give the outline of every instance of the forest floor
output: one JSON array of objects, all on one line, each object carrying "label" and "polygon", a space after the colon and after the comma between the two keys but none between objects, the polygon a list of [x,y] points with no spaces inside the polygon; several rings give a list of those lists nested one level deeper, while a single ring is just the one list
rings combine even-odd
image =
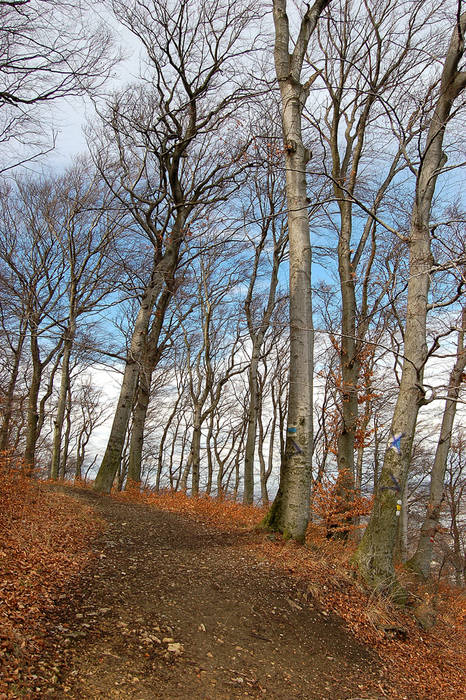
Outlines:
[{"label": "forest floor", "polygon": [[[416,657],[403,675],[399,668],[409,665],[409,652],[400,660],[400,648],[406,645],[410,630],[400,627],[403,638],[390,641],[392,659],[365,638],[363,627],[350,629],[335,609],[336,592],[323,563],[324,582],[300,575],[294,563],[303,549],[283,542],[242,524],[232,528],[220,520],[183,512],[173,512],[123,498],[101,497],[86,489],[66,488],[66,497],[92,508],[101,522],[101,533],[93,538],[93,559],[70,579],[47,614],[40,634],[40,651],[28,671],[29,687],[6,693],[0,697],[102,699],[106,698],[223,700],[247,697],[283,700],[333,700],[399,698],[410,700],[429,698],[437,688],[416,681]],[[446,655],[441,698],[460,698],[461,674],[454,678],[455,659]],[[429,639],[423,651],[416,639],[416,648],[427,664],[427,648],[433,645]],[[343,591],[340,605],[349,605]],[[432,674],[439,675],[439,669],[431,667]],[[325,589],[331,605],[326,604]]]}]

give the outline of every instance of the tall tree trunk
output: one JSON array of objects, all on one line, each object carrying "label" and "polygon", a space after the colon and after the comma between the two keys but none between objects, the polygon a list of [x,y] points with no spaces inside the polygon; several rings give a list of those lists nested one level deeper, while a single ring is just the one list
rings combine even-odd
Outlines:
[{"label": "tall tree trunk", "polygon": [[433,197],[438,176],[445,162],[442,150],[444,135],[454,101],[466,86],[466,72],[459,72],[458,67],[464,51],[464,34],[466,23],[466,13],[454,29],[442,73],[439,96],[437,100],[429,128],[417,178],[409,241],[409,271],[407,312],[404,339],[404,358],[399,392],[391,425],[392,439],[386,451],[370,520],[359,546],[353,558],[363,579],[371,586],[381,589],[389,589],[396,594],[399,587],[395,575],[393,559],[397,530],[398,502],[401,498],[409,469],[413,442],[419,408],[424,402],[423,380],[425,364],[428,356],[426,336],[426,325],[431,268],[433,264],[429,225]]},{"label": "tall tree trunk", "polygon": [[214,412],[212,412],[209,419],[208,432],[206,438],[206,444],[207,462],[208,472],[205,493],[210,496],[212,491],[213,477],[213,468],[214,470],[212,451],[212,441],[214,425]]},{"label": "tall tree trunk", "polygon": [[[337,458],[339,477],[339,484],[342,491],[353,488],[354,482],[354,461],[355,439],[358,416],[358,385],[360,370],[360,362],[358,358],[356,331],[356,316],[357,310],[354,272],[351,262],[352,205],[346,201],[340,203],[341,223],[338,247],[338,259],[341,296],[341,325],[342,331],[340,353],[340,359],[342,386],[341,397],[341,413],[342,423],[337,443]],[[336,194],[340,192],[339,188],[335,188]]]},{"label": "tall tree trunk", "polygon": [[120,394],[106,450],[94,484],[94,490],[101,492],[110,492],[116,474],[118,470],[125,442],[130,418],[133,407],[139,374],[146,344],[149,325],[151,317],[156,301],[160,294],[167,278],[171,279],[177,264],[182,237],[182,232],[184,224],[184,214],[179,213],[171,234],[171,243],[160,262],[154,254],[153,268],[150,283],[146,287],[137,316],[126,363]]},{"label": "tall tree trunk", "polygon": [[466,365],[466,349],[464,343],[464,338],[466,330],[466,306],[462,313],[462,325],[458,335],[457,359],[449,377],[448,391],[439,438],[431,474],[430,491],[426,515],[421,530],[416,552],[408,562],[408,566],[426,578],[430,576],[434,538],[439,526],[440,512],[444,491],[444,480],[447,463],[448,453],[450,449],[452,433],[460,390]]},{"label": "tall tree trunk", "polygon": [[274,53],[276,73],[281,95],[283,139],[285,152],[286,194],[288,213],[290,298],[290,365],[288,419],[286,445],[281,465],[279,489],[272,505],[263,522],[264,526],[281,532],[286,536],[302,542],[305,537],[310,511],[311,463],[313,437],[312,393],[313,379],[313,334],[311,292],[311,252],[306,181],[306,165],[311,155],[302,142],[302,114],[309,92],[312,80],[303,85],[301,79],[302,64],[309,40],[323,9],[329,4],[329,0],[318,0],[305,12],[292,55],[289,53],[290,43],[289,23],[286,8],[286,0],[273,0],[273,14],[275,29],[275,46]]},{"label": "tall tree trunk", "polygon": [[257,375],[259,359],[259,349],[257,346],[257,342],[253,342],[253,350],[248,372],[248,376],[249,402],[247,415],[248,423],[245,451],[244,470],[244,481],[243,504],[252,504],[254,499],[254,461],[256,445],[257,421],[258,393],[258,386]]},{"label": "tall tree trunk", "polygon": [[139,375],[137,395],[133,413],[133,418],[129,450],[128,467],[128,474],[125,489],[140,485],[141,478],[145,423],[150,400],[150,392],[153,373],[160,359],[163,348],[159,346],[160,337],[162,330],[166,311],[173,292],[172,279],[169,285],[163,290],[158,303],[154,321],[142,354],[142,368]]},{"label": "tall tree trunk", "polygon": [[21,360],[23,347],[26,336],[27,328],[27,323],[22,321],[20,326],[17,345],[14,351],[14,361],[3,404],[3,413],[2,424],[0,430],[0,453],[6,452],[9,447],[10,425],[13,414],[13,409],[15,392]]},{"label": "tall tree trunk", "polygon": [[37,440],[39,415],[38,408],[38,401],[42,372],[42,366],[40,360],[40,354],[37,335],[31,330],[31,343],[32,375],[28,395],[27,419],[26,442],[24,455],[25,469],[31,472],[35,466],[35,453]]},{"label": "tall tree trunk", "polygon": [[133,488],[139,488],[141,477],[142,460],[145,422],[150,398],[150,378],[144,366],[139,373],[136,402],[134,406],[129,451],[127,480],[125,486],[125,490]]},{"label": "tall tree trunk", "polygon": [[75,330],[75,326],[72,322],[68,328],[64,344],[61,372],[59,395],[58,400],[56,417],[54,423],[53,447],[50,474],[50,478],[54,480],[58,479],[59,475],[60,459],[63,425],[65,416],[67,397],[70,384],[70,362]]},{"label": "tall tree trunk", "polygon": [[[63,480],[65,476],[66,467],[68,459],[70,445],[72,422],[72,398],[70,388],[68,385],[68,391],[66,401],[65,432],[63,444],[63,448],[62,457],[60,461],[59,479]],[[78,469],[78,466],[76,466],[76,473]],[[84,453],[83,458],[84,460]]]},{"label": "tall tree trunk", "polygon": [[178,410],[178,407],[182,397],[181,390],[178,394],[173,406],[172,410],[167,420],[163,430],[159,445],[157,464],[157,471],[155,489],[158,493],[160,487],[163,465],[165,443],[167,439],[169,429]]},{"label": "tall tree trunk", "polygon": [[191,491],[192,496],[199,496],[200,476],[200,466],[201,426],[201,406],[194,406],[193,419],[193,429],[189,459],[191,467],[192,482]]}]

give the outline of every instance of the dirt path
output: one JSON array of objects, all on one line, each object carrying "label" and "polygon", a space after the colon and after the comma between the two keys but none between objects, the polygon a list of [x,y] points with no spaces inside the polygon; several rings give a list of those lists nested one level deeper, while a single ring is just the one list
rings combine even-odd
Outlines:
[{"label": "dirt path", "polygon": [[270,569],[269,563],[255,560],[245,546],[253,534],[231,535],[205,528],[189,518],[137,505],[122,503],[83,492],[76,496],[91,502],[109,526],[96,544],[97,559],[85,574],[76,581],[50,624],[50,644],[44,651],[44,663],[57,658],[57,679],[54,689],[39,689],[37,697],[93,699],[107,698],[227,700],[240,697],[312,700],[347,700],[351,698],[377,698],[378,660],[333,617],[325,613],[297,587],[293,580]]}]

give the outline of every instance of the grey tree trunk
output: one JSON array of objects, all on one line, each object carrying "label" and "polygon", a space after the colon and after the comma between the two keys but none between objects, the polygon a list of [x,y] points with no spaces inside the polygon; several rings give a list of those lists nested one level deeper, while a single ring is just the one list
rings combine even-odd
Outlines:
[{"label": "grey tree trunk", "polygon": [[[342,381],[341,404],[341,411],[342,423],[337,445],[338,455],[337,459],[340,478],[340,489],[351,488],[354,482],[354,460],[355,438],[358,416],[358,386],[360,370],[360,365],[356,334],[356,320],[357,308],[354,273],[354,269],[351,263],[351,253],[352,207],[349,202],[340,202],[340,209],[341,223],[338,247],[338,257],[341,298],[341,325],[342,331],[340,357],[341,377]],[[339,189],[335,188],[338,195]]]},{"label": "grey tree trunk", "polygon": [[70,382],[70,362],[75,330],[75,325],[72,323],[68,329],[64,344],[61,372],[60,385],[56,417],[54,423],[53,448],[51,461],[50,478],[54,480],[59,479],[60,469],[60,458],[62,438],[62,434],[65,416],[67,398]]},{"label": "grey tree trunk", "polygon": [[[245,451],[243,504],[252,504],[254,499],[254,464],[259,406],[261,402],[259,394],[258,377],[258,368],[266,334],[270,326],[272,315],[275,308],[279,269],[284,255],[287,238],[286,229],[282,224],[277,232],[277,221],[270,222],[276,207],[274,192],[275,188],[267,173],[267,195],[271,213],[271,217],[264,220],[261,236],[255,248],[254,262],[244,306],[250,339],[252,344],[251,359],[248,371],[248,389],[249,403],[247,411],[248,424]],[[252,308],[253,297],[262,255],[271,236],[273,240],[273,258],[272,267],[269,278],[267,298],[261,317],[256,321]]]},{"label": "grey tree trunk", "polygon": [[409,273],[407,311],[404,340],[404,356],[400,388],[391,425],[392,440],[386,450],[371,517],[361,542],[353,558],[363,579],[372,587],[391,590],[395,595],[399,589],[395,574],[393,559],[397,530],[397,501],[401,499],[410,464],[412,446],[419,408],[424,400],[423,381],[424,369],[428,354],[426,338],[426,325],[431,268],[433,264],[429,224],[433,197],[438,176],[445,162],[442,150],[445,131],[454,102],[466,85],[466,73],[458,70],[459,63],[463,55],[466,18],[465,13],[454,29],[442,72],[440,91],[429,127],[417,178],[409,241]]},{"label": "grey tree trunk", "polygon": [[141,480],[145,424],[150,400],[150,393],[153,373],[160,359],[163,348],[159,344],[166,311],[173,292],[171,283],[163,290],[158,303],[154,321],[142,354],[142,365],[139,376],[136,403],[134,407],[129,450],[127,479],[125,488],[139,487]]},{"label": "grey tree trunk", "polygon": [[149,323],[157,297],[160,292],[163,281],[155,269],[150,284],[146,287],[136,321],[127,358],[119,397],[106,450],[93,486],[96,491],[109,493],[111,489],[120,464],[130,418],[133,407],[141,363],[142,355],[145,344]]},{"label": "grey tree trunk", "polygon": [[157,255],[154,255],[153,268],[150,281],[145,290],[135,324],[128,354],[118,402],[113,421],[110,435],[104,456],[95,480],[94,487],[96,491],[109,493],[120,465],[121,459],[134,402],[138,379],[146,344],[149,325],[154,307],[165,283],[166,274],[171,278],[177,263],[181,241],[181,235],[184,223],[184,214],[179,213],[172,232],[172,243],[167,249],[161,260],[157,260]]},{"label": "grey tree trunk", "polygon": [[138,488],[141,480],[141,472],[145,423],[150,397],[150,377],[148,377],[146,369],[143,367],[139,374],[137,392],[137,399],[133,411],[133,415],[130,442],[127,479],[125,489]]},{"label": "grey tree trunk", "polygon": [[191,485],[191,496],[199,496],[200,476],[200,464],[201,458],[200,454],[201,442],[201,423],[202,419],[200,406],[195,406],[193,416],[193,429],[190,452],[189,459],[191,466],[191,476],[192,480]]},{"label": "grey tree trunk", "polygon": [[20,325],[17,343],[14,352],[14,361],[4,400],[2,424],[0,430],[0,453],[4,453],[9,449],[10,425],[13,414],[15,391],[18,378],[23,346],[26,336],[27,323],[23,320]]},{"label": "grey tree trunk", "polygon": [[259,359],[259,350],[257,342],[254,342],[252,355],[248,371],[248,387],[249,391],[248,422],[245,451],[244,470],[244,481],[243,504],[252,504],[254,497],[254,462],[256,446],[257,420],[258,410],[258,387],[257,374]]},{"label": "grey tree trunk", "polygon": [[[58,478],[63,480],[65,477],[65,470],[68,458],[70,446],[72,423],[72,398],[70,388],[69,386],[66,401],[65,430],[63,444],[63,451]],[[77,459],[75,474],[78,474],[78,464],[79,466],[79,476],[74,478],[81,478],[81,473],[80,468],[84,459],[84,454],[81,462]]]},{"label": "grey tree trunk", "polygon": [[42,372],[42,366],[40,360],[40,355],[38,342],[35,333],[31,331],[31,347],[32,369],[32,376],[29,388],[28,397],[27,419],[26,442],[24,456],[25,466],[26,470],[31,471],[35,468],[35,452],[38,433],[38,423],[39,419],[38,406],[38,401]]},{"label": "grey tree trunk", "polygon": [[311,294],[311,252],[306,181],[306,165],[311,155],[302,142],[302,113],[313,80],[302,85],[301,74],[303,61],[310,37],[324,8],[329,4],[329,0],[318,0],[305,12],[293,52],[289,54],[290,40],[289,24],[286,8],[286,0],[273,0],[273,12],[275,31],[275,68],[281,96],[283,139],[285,152],[286,194],[288,213],[290,298],[290,370],[287,436],[285,450],[282,458],[279,488],[275,499],[263,522],[264,526],[281,532],[297,541],[304,541],[310,513],[311,460],[313,439],[312,418],[313,354],[313,332]]},{"label": "grey tree trunk", "polygon": [[439,438],[431,474],[430,490],[426,516],[422,525],[416,552],[408,562],[408,566],[427,579],[430,575],[434,539],[439,527],[440,512],[444,493],[444,481],[447,464],[447,458],[451,443],[452,433],[460,390],[466,365],[466,349],[464,343],[464,335],[466,331],[466,306],[462,313],[462,324],[458,337],[457,359],[449,377],[448,391]]},{"label": "grey tree trunk", "polygon": [[[37,324],[30,320],[30,345],[32,364],[32,375],[28,395],[24,460],[26,470],[31,472],[35,469],[36,446],[45,418],[45,406],[52,393],[54,376],[61,358],[61,351],[62,339],[53,347],[45,358],[41,359],[37,328]],[[55,363],[50,373],[45,391],[39,400],[40,389],[44,370],[55,356]]]}]

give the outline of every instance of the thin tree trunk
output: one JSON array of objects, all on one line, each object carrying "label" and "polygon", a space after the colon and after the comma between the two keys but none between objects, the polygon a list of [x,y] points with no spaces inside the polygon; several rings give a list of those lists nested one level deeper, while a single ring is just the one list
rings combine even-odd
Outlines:
[{"label": "thin tree trunk", "polygon": [[210,416],[208,431],[206,439],[206,447],[207,459],[208,473],[207,482],[206,486],[205,493],[210,496],[212,491],[213,475],[212,443],[214,416],[214,412],[212,412]]},{"label": "thin tree trunk", "polygon": [[40,360],[40,352],[37,337],[35,333],[31,330],[31,347],[32,369],[32,376],[28,396],[26,442],[24,455],[25,467],[27,471],[32,471],[35,466],[35,452],[37,440],[37,430],[39,418],[38,405],[38,401],[42,372],[42,366]]},{"label": "thin tree trunk", "polygon": [[17,345],[14,354],[14,361],[3,404],[3,416],[2,425],[0,431],[0,454],[5,452],[9,449],[10,426],[13,413],[14,398],[21,360],[23,347],[26,336],[27,324],[23,321],[20,326]]},{"label": "thin tree trunk", "polygon": [[189,461],[191,468],[192,479],[191,484],[191,496],[199,496],[200,476],[200,456],[201,434],[201,407],[195,405],[194,409],[193,422],[193,429]]},{"label": "thin tree trunk", "polygon": [[[59,479],[63,480],[65,476],[66,467],[68,459],[71,435],[72,421],[72,399],[70,387],[69,385],[66,400],[65,432],[63,444],[63,450],[60,462]],[[83,458],[84,460],[84,453]]]},{"label": "thin tree trunk", "polygon": [[430,491],[426,515],[421,530],[416,552],[408,562],[408,566],[427,579],[430,575],[434,539],[439,527],[440,512],[444,491],[444,480],[447,464],[448,453],[450,448],[452,433],[460,390],[466,365],[466,349],[464,343],[464,338],[466,330],[466,306],[462,313],[462,325],[458,335],[457,359],[450,375],[447,398],[445,405],[440,433],[431,475]]},{"label": "thin tree trunk", "polygon": [[71,324],[64,342],[64,346],[62,362],[59,394],[56,417],[54,423],[53,449],[51,463],[50,478],[56,480],[59,476],[60,458],[62,437],[62,433],[65,415],[67,398],[70,382],[70,362],[74,336],[74,328]]},{"label": "thin tree trunk", "polygon": [[256,342],[253,341],[253,350],[248,372],[249,403],[247,417],[248,423],[245,452],[244,469],[244,481],[243,504],[252,504],[254,499],[254,462],[256,443],[257,422],[258,388],[257,374],[259,359],[259,349]]},{"label": "thin tree trunk", "polygon": [[159,445],[158,457],[157,466],[157,472],[155,488],[157,492],[160,490],[160,486],[163,464],[164,451],[164,447],[167,437],[169,429],[172,423],[178,409],[179,404],[183,393],[179,392],[174,405],[172,411],[169,416],[163,430]]}]

